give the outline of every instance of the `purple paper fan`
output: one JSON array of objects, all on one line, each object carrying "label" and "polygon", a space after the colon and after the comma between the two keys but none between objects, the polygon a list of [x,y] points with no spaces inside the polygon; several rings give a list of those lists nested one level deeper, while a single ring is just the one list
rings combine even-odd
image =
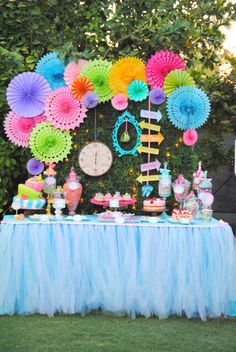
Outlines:
[{"label": "purple paper fan", "polygon": [[27,162],[27,168],[28,172],[32,175],[38,175],[43,172],[44,167],[44,163],[37,160],[38,159],[32,158]]},{"label": "purple paper fan", "polygon": [[92,92],[87,92],[89,93],[86,93],[82,99],[82,102],[87,109],[90,109],[96,107],[98,104],[98,95],[97,97],[96,93]]},{"label": "purple paper fan", "polygon": [[38,115],[44,112],[45,106],[45,102],[46,98],[51,91],[50,85],[45,78],[36,73],[32,72],[25,72],[20,74],[19,74],[14,78],[10,82],[7,89],[7,99],[8,103],[12,110],[17,114],[24,117],[33,117]]}]

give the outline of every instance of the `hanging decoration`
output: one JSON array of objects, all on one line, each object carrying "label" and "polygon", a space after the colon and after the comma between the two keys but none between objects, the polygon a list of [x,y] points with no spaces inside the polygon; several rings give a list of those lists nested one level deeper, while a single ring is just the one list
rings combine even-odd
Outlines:
[{"label": "hanging decoration", "polygon": [[197,132],[193,129],[188,129],[190,130],[186,130],[183,134],[183,141],[185,145],[190,146],[194,145],[197,141],[198,140],[198,136]]},{"label": "hanging decoration", "polygon": [[146,99],[148,95],[149,92],[147,84],[141,80],[133,80],[128,86],[127,92],[130,99],[136,101],[142,101]]},{"label": "hanging decoration", "polygon": [[89,62],[86,60],[80,59],[77,64],[75,61],[71,61],[66,67],[64,73],[64,78],[66,85],[70,87],[74,81],[80,75],[81,69]]},{"label": "hanging decoration", "polygon": [[96,93],[92,92],[88,92],[88,94],[87,92],[83,98],[82,97],[82,102],[87,109],[95,108],[98,104],[99,102],[98,95],[97,97]]},{"label": "hanging decoration", "polygon": [[39,74],[45,78],[48,82],[49,83],[52,90],[65,86],[64,73],[65,66],[63,60],[60,60],[57,53],[56,54],[55,52],[44,55],[37,64],[36,67],[35,72]]},{"label": "hanging decoration", "polygon": [[48,121],[54,126],[62,130],[68,130],[73,129],[80,126],[86,116],[86,112],[87,110],[83,104],[73,96],[69,87],[64,87],[54,90],[48,97],[45,106],[45,111]]},{"label": "hanging decoration", "polygon": [[164,81],[164,91],[166,95],[167,96],[168,96],[177,88],[183,86],[195,86],[195,83],[193,79],[188,72],[180,70],[173,70],[175,71],[171,71],[166,77]]},{"label": "hanging decoration", "polygon": [[7,136],[10,141],[15,144],[22,147],[28,147],[28,143],[30,134],[33,128],[38,123],[46,119],[46,115],[40,115],[36,117],[32,118],[25,118],[18,115],[11,111],[7,114],[7,115],[4,121],[4,129]]},{"label": "hanging decoration", "polygon": [[70,152],[72,145],[72,138],[68,132],[57,129],[49,124],[49,122],[45,121],[36,126],[32,131],[30,137],[29,146],[30,144],[31,151],[34,157],[41,162],[45,162],[56,163],[63,160]]},{"label": "hanging decoration", "polygon": [[127,90],[128,86],[132,81],[136,80],[140,80],[146,83],[145,66],[142,60],[132,57],[127,57],[119,60],[112,65],[109,75],[109,84],[111,89],[114,94],[122,94],[127,95]]},{"label": "hanging decoration", "polygon": [[184,62],[180,57],[179,55],[170,51],[159,51],[152,55],[151,57],[148,61],[146,67],[146,75],[148,83],[151,87],[152,88],[158,87],[161,88],[163,87],[164,80],[167,75],[169,72],[177,69],[184,70],[186,69],[186,66]]},{"label": "hanging decoration", "polygon": [[47,96],[51,91],[50,87],[47,81],[42,77],[36,73],[30,72],[26,72],[19,74],[11,80],[8,86],[7,91],[7,100],[9,105],[13,112],[23,117],[28,117],[28,118],[36,116],[44,112],[44,107],[45,101]]},{"label": "hanging decoration", "polygon": [[44,168],[44,164],[43,162],[39,162],[37,159],[33,158],[32,158],[28,160],[27,165],[27,170],[30,174],[35,176],[41,174],[43,172]]},{"label": "hanging decoration", "polygon": [[71,86],[71,91],[74,97],[80,100],[83,98],[86,93],[93,91],[93,85],[90,80],[85,77],[80,77],[75,79]]},{"label": "hanging decoration", "polygon": [[166,99],[165,93],[164,93],[163,89],[159,88],[153,88],[149,93],[150,102],[155,105],[161,105]]},{"label": "hanging decoration", "polygon": [[110,62],[106,60],[98,60],[98,59],[90,62],[84,66],[83,67],[80,73],[80,77],[85,77],[89,79],[92,83],[94,88],[94,92],[97,94],[100,103],[106,102],[112,98],[112,92],[110,89],[108,81],[108,77],[111,66]]},{"label": "hanging decoration", "polygon": [[[115,127],[112,133],[113,146],[117,153],[119,157],[121,157],[125,155],[136,155],[137,157],[137,149],[140,144],[140,140],[141,130],[139,126],[137,121],[133,115],[127,111],[126,111],[120,116],[119,116],[116,122]],[[129,123],[132,124],[136,131],[136,142],[133,148],[128,150],[123,149],[120,144],[118,140],[118,133],[121,126],[121,125],[125,123]]]},{"label": "hanging decoration", "polygon": [[125,110],[128,106],[128,98],[123,94],[118,94],[114,95],[114,96],[111,101],[112,106],[117,110]]},{"label": "hanging decoration", "polygon": [[195,129],[201,127],[205,122],[209,116],[210,110],[211,108],[209,99],[205,93],[201,89],[193,87],[186,87],[188,86],[178,88],[172,93],[168,99],[167,104],[167,113],[170,120],[175,127],[183,130],[190,129]]}]

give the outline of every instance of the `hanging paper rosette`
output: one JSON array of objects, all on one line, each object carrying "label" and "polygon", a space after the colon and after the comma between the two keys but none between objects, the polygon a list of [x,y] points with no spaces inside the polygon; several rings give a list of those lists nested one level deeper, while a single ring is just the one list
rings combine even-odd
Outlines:
[{"label": "hanging paper rosette", "polygon": [[52,90],[56,89],[57,88],[65,86],[64,73],[65,66],[63,60],[60,60],[57,53],[53,52],[54,53],[49,53],[43,56],[37,64],[36,67],[35,72],[39,74],[45,78],[49,83]]},{"label": "hanging paper rosette", "polygon": [[130,99],[136,101],[142,101],[147,98],[149,92],[147,84],[141,80],[133,80],[128,86],[127,92]]},{"label": "hanging paper rosette", "polygon": [[88,61],[86,60],[80,59],[77,64],[75,61],[71,61],[66,67],[64,73],[64,79],[65,81],[68,86],[71,86],[74,81],[80,74],[82,67],[88,63]]},{"label": "hanging paper rosette", "polygon": [[114,95],[114,96],[111,101],[112,106],[117,110],[125,110],[128,106],[128,98],[123,94],[118,94]]},{"label": "hanging paper rosette", "polygon": [[86,93],[82,99],[82,102],[84,106],[88,109],[90,109],[95,108],[98,104],[99,103],[98,96],[97,97],[96,93],[92,92],[87,92],[89,93]]},{"label": "hanging paper rosette", "polygon": [[80,73],[80,77],[85,77],[89,79],[93,85],[94,89],[94,91],[98,97],[100,103],[106,102],[106,101],[110,100],[113,94],[109,87],[108,79],[108,75],[111,67],[111,63],[109,61],[105,60],[93,60],[87,64],[83,67]]},{"label": "hanging paper rosette", "polygon": [[185,145],[190,146],[194,145],[197,142],[198,138],[198,133],[193,129],[188,129],[190,130],[186,130],[183,134],[183,141]]},{"label": "hanging paper rosette", "polygon": [[186,66],[184,62],[180,57],[179,55],[173,52],[169,51],[159,51],[152,55],[151,57],[148,61],[146,67],[146,75],[148,83],[151,87],[152,88],[158,87],[161,88],[163,87],[164,80],[166,76],[167,76],[169,72],[177,69],[184,70],[186,69]]},{"label": "hanging paper rosette", "polygon": [[166,100],[166,96],[163,90],[164,89],[158,88],[153,88],[149,93],[150,102],[155,105],[160,105]]},{"label": "hanging paper rosette", "polygon": [[45,162],[56,163],[63,160],[70,152],[72,144],[72,138],[68,131],[62,131],[50,125],[50,122],[44,121],[36,126],[32,131],[30,137],[29,146],[30,144],[31,151],[34,157],[41,162]]},{"label": "hanging paper rosette", "polygon": [[198,128],[203,125],[209,116],[210,110],[210,102],[206,94],[200,89],[193,87],[187,86],[178,88],[172,93],[168,99],[167,104],[167,113],[170,120],[175,127],[184,130],[190,129],[194,129]]},{"label": "hanging paper rosette", "polygon": [[47,116],[43,115],[40,115],[36,117],[32,118],[28,118],[22,117],[18,115],[11,111],[7,114],[7,115],[4,121],[4,129],[7,136],[10,141],[15,144],[22,147],[28,147],[28,143],[30,134],[33,128],[36,124],[45,120]]},{"label": "hanging paper rosette", "polygon": [[109,84],[111,89],[114,94],[122,94],[127,95],[127,90],[128,86],[132,81],[136,80],[140,80],[146,83],[145,64],[140,59],[132,57],[127,57],[117,61],[117,62],[113,64],[109,74]]},{"label": "hanging paper rosette", "polygon": [[32,158],[28,160],[27,165],[27,171],[32,175],[37,175],[41,174],[44,168],[44,163],[40,162],[36,159],[34,158]]},{"label": "hanging paper rosette", "polygon": [[167,96],[168,96],[177,88],[183,86],[195,86],[195,83],[193,79],[188,72],[180,70],[173,70],[175,71],[171,71],[166,77],[164,81],[164,91]]},{"label": "hanging paper rosette", "polygon": [[89,92],[93,91],[93,85],[89,79],[85,77],[80,77],[75,79],[71,86],[71,91],[74,97],[80,100],[81,99],[82,99],[85,94]]},{"label": "hanging paper rosette", "polygon": [[45,101],[47,96],[51,91],[50,87],[47,81],[42,77],[38,74],[33,72],[24,72],[14,77],[10,82],[7,89],[7,100],[10,107],[15,113],[23,117],[28,117],[28,118],[36,116],[42,113],[44,110]]},{"label": "hanging paper rosette", "polygon": [[51,92],[46,101],[45,108],[45,113],[49,122],[56,127],[62,130],[68,130],[76,128],[74,127],[79,127],[81,123],[83,123],[85,117],[87,116],[86,113],[87,110],[80,100],[76,99],[72,94],[69,87],[62,87]]}]

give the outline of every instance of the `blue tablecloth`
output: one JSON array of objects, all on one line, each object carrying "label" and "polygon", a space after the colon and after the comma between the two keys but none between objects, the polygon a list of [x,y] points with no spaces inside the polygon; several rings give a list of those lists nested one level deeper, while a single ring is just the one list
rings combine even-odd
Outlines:
[{"label": "blue tablecloth", "polygon": [[207,317],[216,317],[236,314],[236,242],[229,225],[215,221],[209,224],[184,225],[136,223],[120,225],[98,222],[94,216],[89,217],[86,223],[59,222],[49,223],[32,222],[28,220],[15,222],[12,217],[6,216],[1,224],[0,243],[0,314],[26,314],[41,313],[51,315],[57,312],[84,314],[94,309],[98,309],[119,314],[142,314],[146,316],[154,315],[165,318],[173,314],[185,314],[189,317],[200,316],[203,321]]}]

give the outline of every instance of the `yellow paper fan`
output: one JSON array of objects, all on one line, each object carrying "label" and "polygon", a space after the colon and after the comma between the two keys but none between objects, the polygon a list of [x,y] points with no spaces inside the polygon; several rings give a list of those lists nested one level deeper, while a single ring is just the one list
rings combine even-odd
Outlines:
[{"label": "yellow paper fan", "polygon": [[112,65],[109,75],[109,84],[110,88],[114,94],[125,94],[127,97],[127,90],[129,83],[135,80],[141,80],[146,82],[145,64],[140,59],[132,57],[127,57],[122,59],[121,59]]},{"label": "yellow paper fan", "polygon": [[166,77],[164,81],[164,91],[167,97],[168,96],[173,92],[173,91],[179,87],[186,86],[195,86],[195,83],[193,79],[188,72],[181,70],[177,69],[170,72]]}]

